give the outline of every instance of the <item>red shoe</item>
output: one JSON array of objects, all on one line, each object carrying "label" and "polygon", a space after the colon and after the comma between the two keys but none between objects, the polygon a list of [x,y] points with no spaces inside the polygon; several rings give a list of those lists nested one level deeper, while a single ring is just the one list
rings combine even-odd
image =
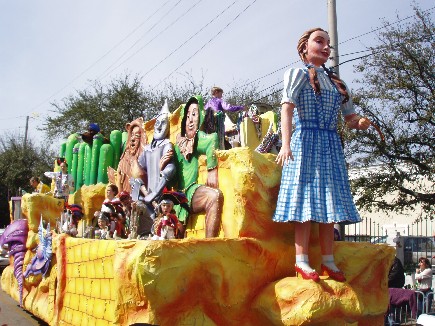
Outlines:
[{"label": "red shoe", "polygon": [[346,279],[343,272],[341,270],[335,271],[323,264],[321,264],[321,269],[322,275],[324,275],[328,276],[333,279],[339,282],[345,282],[346,280]]},{"label": "red shoe", "polygon": [[304,280],[312,280],[316,282],[319,282],[320,280],[319,274],[315,271],[309,272],[302,269],[295,264],[295,267],[296,275],[300,274]]}]

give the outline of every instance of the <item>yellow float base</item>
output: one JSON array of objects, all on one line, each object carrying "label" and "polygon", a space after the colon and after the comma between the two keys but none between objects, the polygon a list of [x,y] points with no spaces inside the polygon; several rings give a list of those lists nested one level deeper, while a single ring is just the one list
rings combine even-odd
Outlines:
[{"label": "yellow float base", "polygon": [[[294,232],[292,225],[271,222],[279,186],[280,172],[273,160],[273,155],[262,155],[245,148],[219,152],[219,182],[225,198],[221,237],[213,239],[203,239],[204,215],[194,216],[190,221],[187,239],[162,241],[140,240],[97,240],[55,235],[53,241],[53,260],[46,277],[31,276],[24,281],[23,307],[51,325],[130,325],[136,323],[162,325],[383,325],[383,317],[388,305],[387,275],[395,250],[389,246],[357,243],[336,242],[334,252],[336,263],[346,274],[347,282],[340,283],[324,277],[317,283],[296,278],[294,268]],[[61,207],[53,197],[41,195],[24,195],[22,206],[23,212],[29,221],[29,234],[24,269],[34,255],[32,251],[37,245],[37,230],[41,213],[44,219],[53,223],[60,214]],[[91,225],[93,213],[101,204],[104,193],[104,184],[81,188],[70,200],[83,205],[87,217],[86,225]],[[1,280],[2,289],[19,302],[18,286],[11,265],[4,270]],[[320,269],[320,254],[317,225],[313,224],[310,251],[310,260],[315,268]]]}]

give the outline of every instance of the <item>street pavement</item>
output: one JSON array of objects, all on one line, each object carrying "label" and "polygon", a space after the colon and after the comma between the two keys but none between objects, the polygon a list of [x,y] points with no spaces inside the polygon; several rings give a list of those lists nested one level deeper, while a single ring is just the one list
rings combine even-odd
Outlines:
[{"label": "street pavement", "polygon": [[27,326],[44,325],[48,325],[48,324],[34,316],[30,313],[20,307],[18,303],[13,299],[5,292],[1,288],[0,284],[0,326]]}]

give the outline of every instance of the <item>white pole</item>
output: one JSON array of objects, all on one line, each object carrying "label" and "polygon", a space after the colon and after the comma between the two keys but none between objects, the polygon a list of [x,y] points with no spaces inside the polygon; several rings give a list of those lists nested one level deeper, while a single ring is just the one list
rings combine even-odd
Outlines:
[{"label": "white pole", "polygon": [[330,39],[330,43],[332,47],[331,52],[331,58],[330,60],[331,66],[335,67],[334,72],[339,76],[339,61],[338,38],[337,24],[336,5],[336,0],[327,0],[328,13],[329,33]]},{"label": "white pole", "polygon": [[[333,68],[335,66],[334,71],[338,77],[339,75],[339,66],[338,68],[339,60],[338,42],[337,21],[336,8],[336,4],[335,0],[327,0],[328,22],[328,27],[329,31],[328,31],[330,39],[330,44],[332,47],[330,57],[330,63]],[[335,226],[340,232],[341,237],[342,241],[345,241],[345,229],[344,225],[336,224]]]}]

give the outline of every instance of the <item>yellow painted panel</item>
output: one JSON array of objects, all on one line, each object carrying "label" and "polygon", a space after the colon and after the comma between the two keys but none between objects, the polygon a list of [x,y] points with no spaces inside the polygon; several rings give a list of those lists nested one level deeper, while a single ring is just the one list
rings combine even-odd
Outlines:
[{"label": "yellow painted panel", "polygon": [[74,310],[76,311],[79,310],[79,304],[80,296],[75,293],[72,293],[70,297],[70,303],[69,307]]},{"label": "yellow painted panel", "polygon": [[104,318],[104,313],[106,308],[106,304],[104,300],[99,299],[95,299],[94,303],[93,316],[98,320],[103,320]]},{"label": "yellow painted panel", "polygon": [[75,291],[78,295],[82,295],[84,292],[84,279],[82,278],[76,278],[75,281]]},{"label": "yellow painted panel", "polygon": [[90,297],[92,294],[92,284],[93,280],[89,277],[83,279],[83,294],[88,297]]},{"label": "yellow painted panel", "polygon": [[92,281],[92,296],[95,298],[101,298],[101,291],[100,293],[101,286],[101,282],[103,282],[106,280],[96,279]]}]

